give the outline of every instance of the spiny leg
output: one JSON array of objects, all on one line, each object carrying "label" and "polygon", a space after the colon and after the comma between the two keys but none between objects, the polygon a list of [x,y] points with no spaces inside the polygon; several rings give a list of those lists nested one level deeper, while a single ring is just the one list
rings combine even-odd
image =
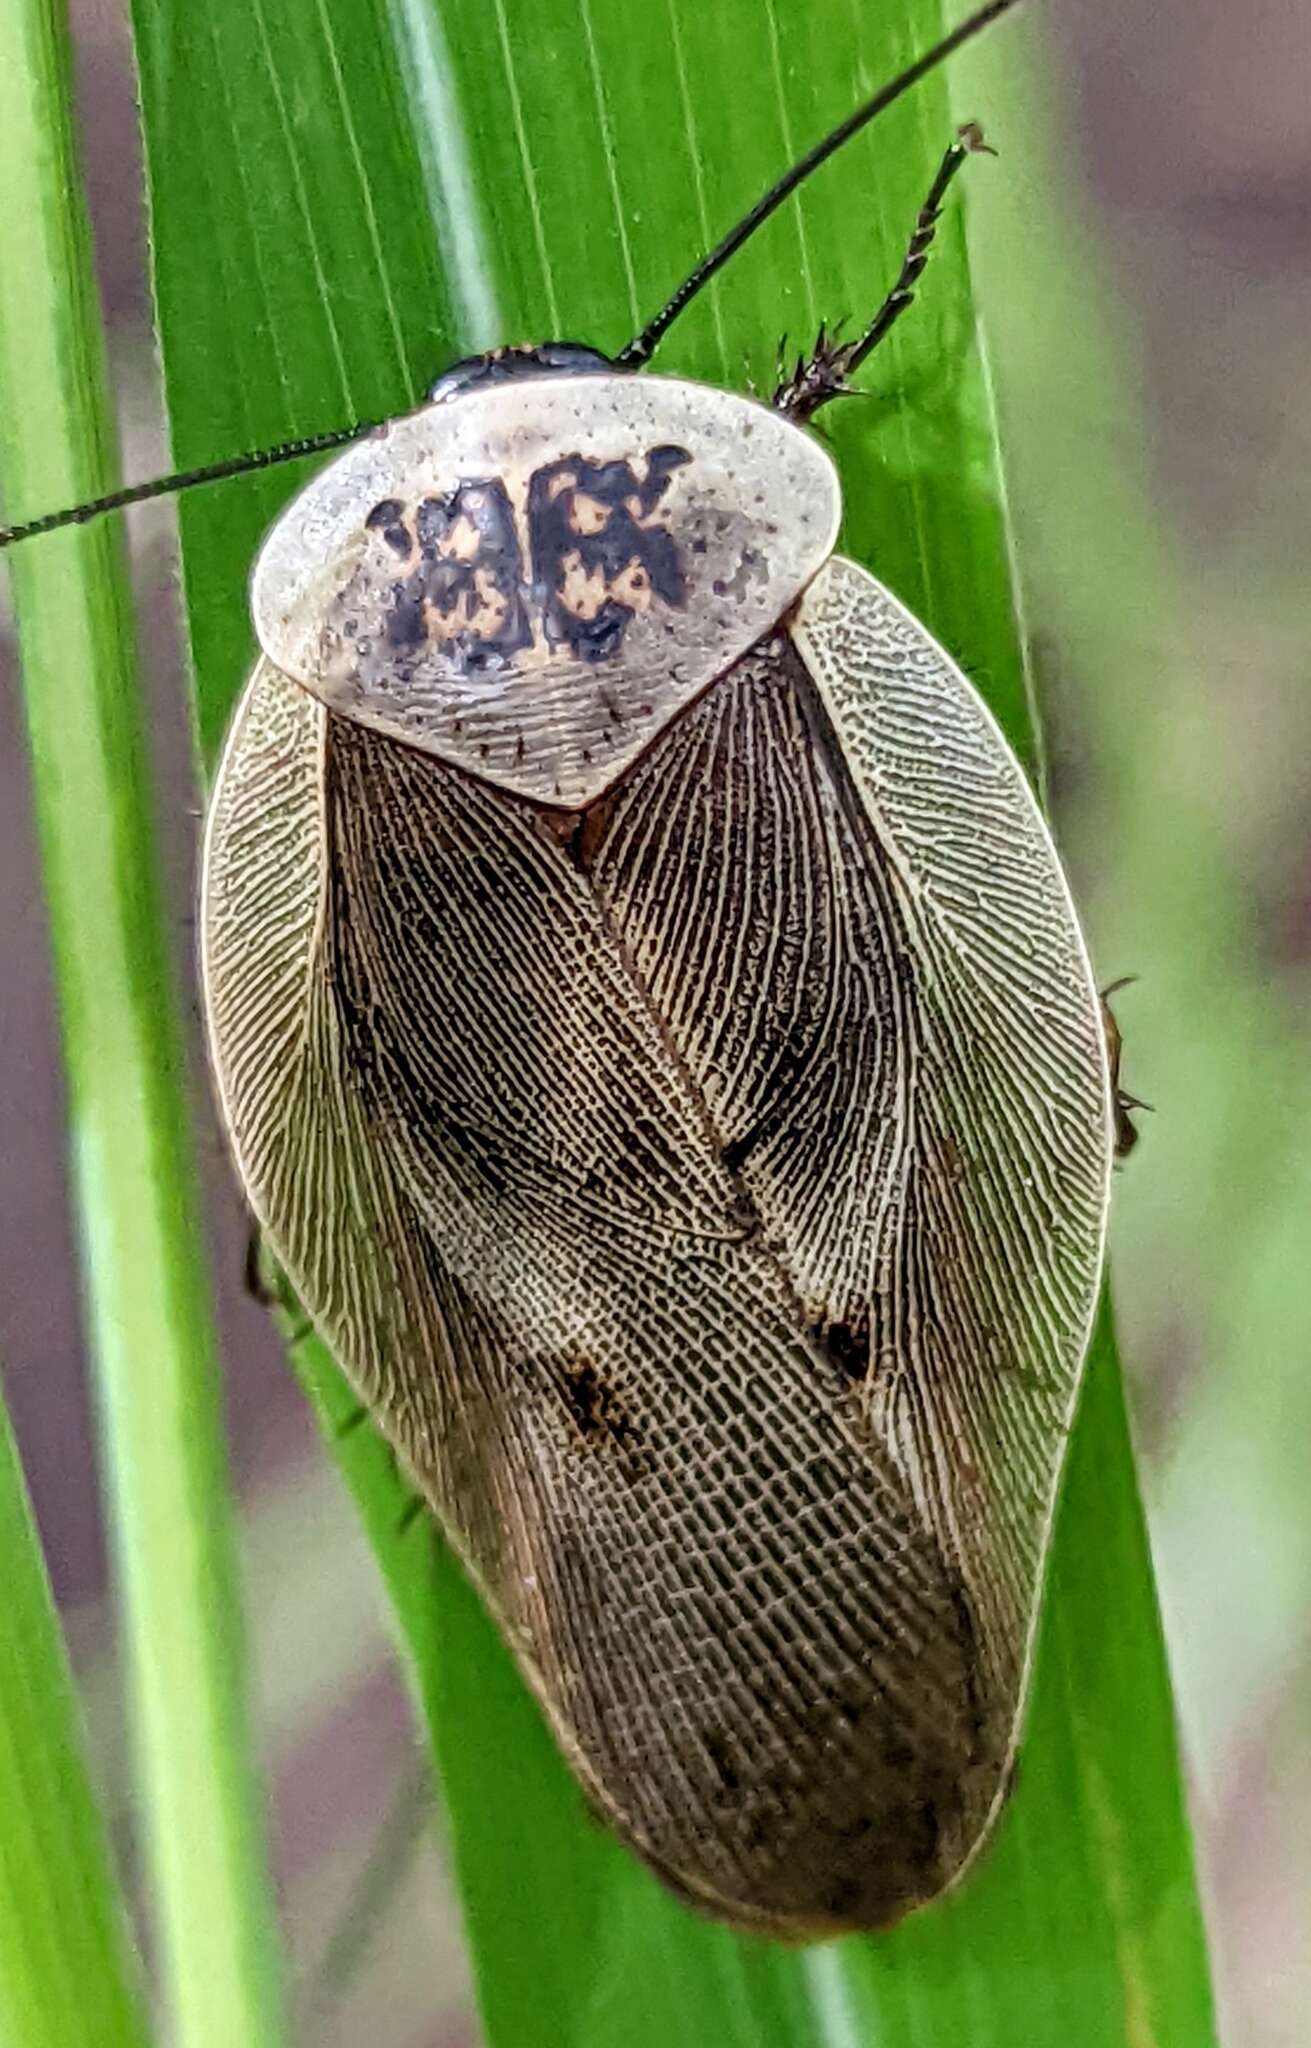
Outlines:
[{"label": "spiny leg", "polygon": [[267,1245],[259,1225],[252,1221],[248,1229],[243,1262],[243,1286],[248,1297],[282,1318],[286,1343],[293,1349],[313,1331],[312,1322],[296,1300],[279,1265]]},{"label": "spiny leg", "polygon": [[1113,1154],[1116,1165],[1122,1164],[1136,1145],[1139,1135],[1131,1114],[1135,1110],[1151,1111],[1154,1106],[1120,1087],[1120,1075],[1123,1041],[1118,1022],[1108,999],[1137,978],[1130,974],[1115,980],[1100,991],[1100,997],[1110,1076],[1114,1126]]},{"label": "spiny leg", "polygon": [[791,376],[781,381],[773,397],[774,406],[802,425],[823,405],[840,396],[851,395],[848,379],[883,339],[911,303],[933,241],[946,192],[970,153],[996,154],[984,140],[981,128],[973,122],[962,125],[943,157],[916,220],[897,279],[861,336],[841,344],[821,326],[810,359],[799,358]]},{"label": "spiny leg", "polygon": [[[258,1224],[250,1223],[244,1258],[244,1284],[247,1295],[274,1314],[281,1326],[288,1349],[292,1351],[314,1332],[314,1324],[301,1306],[285,1274],[268,1245]],[[427,1502],[414,1489],[390,1445],[383,1445],[393,1470],[404,1486],[408,1496],[395,1524],[395,1533],[402,1536],[426,1512]],[[331,1440],[339,1445],[371,1419],[367,1405],[359,1401],[331,1425]]]}]

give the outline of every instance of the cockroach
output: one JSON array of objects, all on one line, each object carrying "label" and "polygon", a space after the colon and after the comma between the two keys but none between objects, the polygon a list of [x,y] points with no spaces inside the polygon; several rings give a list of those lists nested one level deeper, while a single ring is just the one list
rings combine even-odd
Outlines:
[{"label": "cockroach", "polygon": [[671,322],[755,229],[837,146],[1013,1],[995,0],[853,114],[769,191],[615,358],[572,342],[500,349],[451,368],[412,414],[129,490],[9,533],[7,539],[312,448],[349,443],[274,524],[251,579],[260,656],[236,711],[209,804],[200,935],[210,1050],[230,1146],[251,1208],[297,1294],[419,1486],[503,1630],[593,1808],[682,1896],[728,1922],[796,1939],[887,1925],[953,1883],[990,1832],[1013,1764],[1057,1489],[1101,1272],[1116,1115],[1101,1005],[1057,853],[1022,772],[986,707],[949,655],[870,572],[834,554],[842,498],[834,461],[808,428],[908,306],[949,184],[982,135],[966,126],[944,155],[891,293],[857,338],[821,337],[768,403],[644,369]]}]

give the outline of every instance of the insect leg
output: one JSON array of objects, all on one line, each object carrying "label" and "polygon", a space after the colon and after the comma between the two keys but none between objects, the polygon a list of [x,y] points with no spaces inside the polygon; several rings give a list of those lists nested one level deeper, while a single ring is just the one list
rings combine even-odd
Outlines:
[{"label": "insect leg", "polygon": [[911,303],[930,250],[947,190],[969,154],[983,152],[994,154],[977,123],[963,124],[943,156],[926,197],[918,213],[898,277],[861,336],[841,344],[821,325],[810,359],[799,358],[791,375],[779,384],[772,401],[775,407],[802,425],[821,407],[835,398],[852,394],[848,379],[885,337]]},{"label": "insect leg", "polygon": [[284,1333],[288,1344],[292,1348],[311,1333],[313,1325],[289,1289],[282,1271],[268,1250],[259,1224],[251,1223],[247,1237],[243,1263],[243,1282],[245,1291],[250,1298],[272,1312],[280,1312],[286,1325]]},{"label": "insect leg", "polygon": [[1138,1132],[1130,1113],[1136,1110],[1152,1111],[1153,1105],[1126,1091],[1120,1086],[1120,1075],[1123,1041],[1118,1022],[1108,999],[1137,978],[1131,975],[1121,977],[1101,990],[1100,997],[1110,1073],[1114,1121],[1114,1159],[1117,1166],[1123,1163],[1138,1142]]},{"label": "insect leg", "polygon": [[[275,1316],[289,1351],[294,1351],[314,1330],[313,1322],[305,1312],[271,1250],[259,1225],[252,1221],[248,1230],[243,1263],[243,1283],[247,1295]],[[369,1409],[362,1403],[358,1403],[333,1425],[332,1434],[334,1441],[341,1442],[369,1419]],[[407,1507],[399,1526],[402,1533],[426,1503],[417,1497]]]}]

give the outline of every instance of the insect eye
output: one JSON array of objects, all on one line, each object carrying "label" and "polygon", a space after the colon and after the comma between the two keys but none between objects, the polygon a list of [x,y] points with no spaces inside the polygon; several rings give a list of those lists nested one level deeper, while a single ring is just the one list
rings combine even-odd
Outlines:
[{"label": "insect eye", "polygon": [[448,370],[433,384],[428,393],[429,403],[439,403],[483,385],[508,381],[517,377],[534,377],[553,373],[580,374],[613,372],[616,366],[611,360],[592,348],[577,343],[549,343],[503,348],[463,360]]}]

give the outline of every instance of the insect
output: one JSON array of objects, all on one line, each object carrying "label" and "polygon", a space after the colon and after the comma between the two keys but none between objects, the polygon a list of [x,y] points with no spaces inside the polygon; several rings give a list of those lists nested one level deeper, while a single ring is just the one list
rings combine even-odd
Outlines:
[{"label": "insect", "polygon": [[425,1494],[496,1616],[592,1804],[682,1896],[732,1923],[796,1939],[888,1924],[954,1882],[990,1831],[1012,1767],[1059,1474],[1100,1274],[1115,1123],[1101,1007],[1057,855],[1023,775],[978,695],[918,622],[865,570],[834,555],[841,491],[830,455],[807,428],[909,303],[947,186],[981,136],[963,129],[943,159],[892,293],[855,341],[821,340],[766,403],[640,370],[683,304],[826,153],[1011,0],[996,0],[793,168],[616,359],[571,343],[501,350],[448,371],[419,410],[353,441],[277,520],[251,579],[260,657],[235,715],[208,810],[201,919],[207,1025],[224,1118],[248,1201],[308,1310]]}]

